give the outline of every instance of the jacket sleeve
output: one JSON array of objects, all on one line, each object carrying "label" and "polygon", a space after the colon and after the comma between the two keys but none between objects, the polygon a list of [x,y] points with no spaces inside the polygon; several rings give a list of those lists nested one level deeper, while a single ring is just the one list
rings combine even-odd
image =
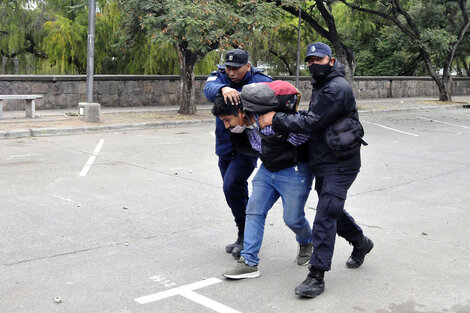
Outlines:
[{"label": "jacket sleeve", "polygon": [[323,131],[325,129],[344,114],[345,108],[345,101],[349,101],[341,89],[335,88],[326,88],[310,106],[309,111],[296,115],[283,113],[279,112],[274,115],[273,120],[273,128],[277,131],[281,131],[303,133],[314,133]]},{"label": "jacket sleeve", "polygon": [[220,91],[223,87],[228,86],[228,83],[224,81],[224,79],[222,75],[217,72],[213,72],[207,79],[205,84],[204,87],[204,93],[206,97],[209,101],[214,102],[214,101],[216,97],[220,92]]}]

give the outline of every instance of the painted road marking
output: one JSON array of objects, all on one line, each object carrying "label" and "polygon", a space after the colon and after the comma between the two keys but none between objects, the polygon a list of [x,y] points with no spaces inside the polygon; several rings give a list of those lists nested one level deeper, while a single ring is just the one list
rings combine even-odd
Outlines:
[{"label": "painted road marking", "polygon": [[220,303],[207,297],[198,294],[193,291],[205,287],[222,282],[220,279],[214,278],[210,278],[205,280],[193,283],[179,287],[167,290],[157,293],[141,297],[135,299],[135,301],[141,304],[146,304],[152,302],[158,301],[166,298],[178,295],[185,297],[187,299],[202,305],[214,311],[222,313],[242,313],[239,311],[235,310]]},{"label": "painted road marking", "polygon": [[8,156],[10,157],[5,157],[5,160],[9,160],[17,158],[25,158],[29,157],[38,156],[42,154],[34,153],[29,153],[29,154],[13,155]]},{"label": "painted road marking", "polygon": [[440,123],[446,125],[452,126],[465,128],[466,129],[470,129],[470,127],[461,125],[454,124],[437,120],[436,120],[432,118],[423,117],[421,116],[417,116],[418,118],[428,120],[433,122]]},{"label": "painted road marking", "polygon": [[94,162],[103,145],[104,141],[104,139],[101,139],[95,148],[92,155],[89,158],[79,175],[81,177],[86,176],[86,175]]},{"label": "painted road marking", "polygon": [[150,279],[163,285],[168,288],[171,287],[178,285],[176,283],[169,280],[159,275],[155,275],[155,276],[150,277]]},{"label": "painted road marking", "polygon": [[392,128],[379,124],[363,120],[360,120],[366,123],[367,123],[380,127],[397,132],[412,136],[419,137],[419,135],[403,131]]},{"label": "painted road marking", "polygon": [[211,132],[213,131],[209,132],[214,139],[215,137],[215,132]]}]

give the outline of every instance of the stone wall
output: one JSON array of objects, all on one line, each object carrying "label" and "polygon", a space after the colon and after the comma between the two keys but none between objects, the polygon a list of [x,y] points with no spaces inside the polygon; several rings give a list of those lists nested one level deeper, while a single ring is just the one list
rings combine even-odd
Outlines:
[{"label": "stone wall", "polygon": [[[179,92],[180,84],[179,76],[167,75],[94,75],[94,101],[99,103],[104,107],[162,106],[179,106],[181,97]],[[0,94],[43,94],[45,99],[37,102],[37,109],[63,109],[76,108],[79,102],[86,102],[86,75],[0,75]],[[430,78],[424,77],[356,77],[353,86],[356,97],[360,99],[375,98],[406,97],[416,97],[423,96],[438,97],[438,90],[436,85]],[[470,78],[453,78],[453,95],[470,95]],[[202,91],[207,76],[197,76],[195,84],[196,90],[196,104],[208,104]],[[311,88],[309,77],[300,77],[299,86],[304,100],[310,98]],[[24,109],[24,101],[17,101],[11,100],[4,106],[4,110],[19,110]],[[288,76],[273,78],[286,80],[294,83],[296,77]]]}]

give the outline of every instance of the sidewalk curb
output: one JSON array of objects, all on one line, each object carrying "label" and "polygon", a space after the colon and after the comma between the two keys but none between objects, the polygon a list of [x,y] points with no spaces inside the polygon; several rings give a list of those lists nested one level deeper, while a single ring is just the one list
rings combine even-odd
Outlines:
[{"label": "sidewalk curb", "polygon": [[31,137],[31,131],[29,130],[13,130],[9,131],[0,131],[0,139],[11,139],[27,137]]},{"label": "sidewalk curb", "polygon": [[[11,139],[29,137],[64,136],[67,135],[74,135],[92,133],[119,131],[126,131],[150,129],[167,128],[193,126],[214,125],[214,119],[203,119],[201,120],[185,120],[158,122],[122,124],[117,124],[97,126],[64,128],[35,128],[20,130],[0,131],[0,139]],[[469,105],[461,105],[436,106],[426,107],[419,107],[399,109],[367,110],[359,110],[359,114],[364,114],[381,112],[385,113],[404,112],[417,112],[435,110],[443,110],[465,108],[469,108]]]},{"label": "sidewalk curb", "polygon": [[201,120],[186,120],[178,121],[156,122],[143,123],[121,124],[83,127],[61,128],[34,128],[23,130],[0,131],[0,139],[10,139],[28,137],[36,137],[57,136],[74,135],[90,133],[95,133],[117,131],[126,131],[150,129],[182,127],[187,126],[196,126],[209,125],[214,123],[214,119],[205,119]]}]

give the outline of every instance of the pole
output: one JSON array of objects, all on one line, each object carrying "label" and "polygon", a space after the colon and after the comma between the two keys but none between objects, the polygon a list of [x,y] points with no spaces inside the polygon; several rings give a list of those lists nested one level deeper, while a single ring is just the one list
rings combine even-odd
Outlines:
[{"label": "pole", "polygon": [[299,79],[300,61],[300,37],[301,19],[301,8],[299,3],[299,8],[298,25],[297,44],[297,56],[296,63],[297,61],[296,68],[296,72],[295,85],[298,89],[299,83]]},{"label": "pole", "polygon": [[93,100],[93,85],[94,63],[94,48],[95,26],[96,4],[96,0],[89,0],[89,13],[88,24],[88,28],[87,59],[87,102],[92,104]]}]

